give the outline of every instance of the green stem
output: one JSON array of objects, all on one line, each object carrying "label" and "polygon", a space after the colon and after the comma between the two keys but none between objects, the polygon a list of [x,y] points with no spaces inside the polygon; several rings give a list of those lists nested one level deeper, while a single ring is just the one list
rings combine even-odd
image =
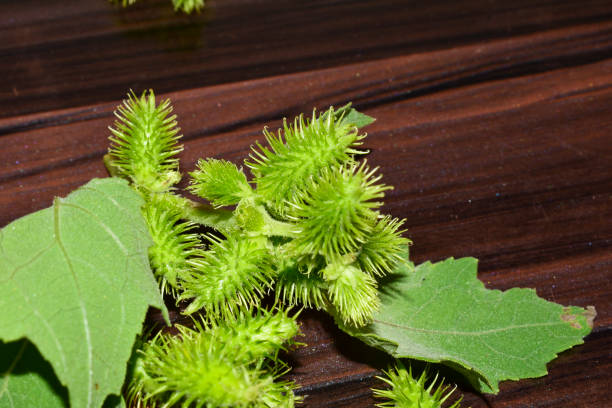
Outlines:
[{"label": "green stem", "polygon": [[[171,202],[183,215],[185,219],[202,225],[214,228],[220,231],[231,231],[239,228],[231,211],[223,209],[216,209],[209,205],[198,203],[183,197],[169,193],[168,197],[172,197]],[[111,177],[122,177],[117,166],[113,162],[112,158],[110,154],[104,154],[103,160],[108,172]]]},{"label": "green stem", "polygon": [[258,203],[254,197],[248,197],[242,199],[234,211],[234,215],[238,224],[244,232],[251,235],[277,236],[281,237],[294,238],[298,235],[295,230],[295,225],[277,220],[270,216],[264,205]]},{"label": "green stem", "polygon": [[175,205],[182,213],[184,218],[190,221],[206,226],[211,227],[223,232],[228,232],[239,229],[239,227],[231,210],[219,209],[206,204],[196,202],[180,196],[173,195]]},{"label": "green stem", "polygon": [[262,206],[262,210],[266,213],[264,217],[266,225],[266,229],[265,234],[269,236],[278,236],[283,237],[294,238],[298,235],[295,230],[296,229],[295,225],[277,220],[271,217]]}]

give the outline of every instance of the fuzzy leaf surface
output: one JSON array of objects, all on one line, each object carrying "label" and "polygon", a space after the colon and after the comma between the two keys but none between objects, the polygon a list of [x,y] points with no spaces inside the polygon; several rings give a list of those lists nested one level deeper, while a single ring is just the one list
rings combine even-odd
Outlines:
[{"label": "fuzzy leaf surface", "polygon": [[65,198],[56,198],[52,207],[33,213],[13,222],[0,231],[0,339],[9,342],[25,337],[31,341],[53,368],[60,382],[68,388],[70,407],[101,407],[107,395],[120,393],[132,345],[140,329],[149,305],[165,309],[156,283],[150,270],[147,251],[152,242],[140,211],[142,200],[122,179],[110,178],[93,180]]},{"label": "fuzzy leaf surface", "polygon": [[412,358],[447,364],[463,372],[474,386],[482,392],[497,393],[499,381],[538,377],[547,374],[546,364],[560,352],[583,342],[582,338],[590,332],[595,310],[561,306],[538,297],[533,289],[514,288],[504,291],[486,289],[477,278],[477,260],[473,258],[449,259],[434,264],[427,262],[416,267],[405,264],[397,268],[381,286],[381,306],[370,325],[360,328],[342,327],[345,331],[376,347],[381,348],[397,358]]}]

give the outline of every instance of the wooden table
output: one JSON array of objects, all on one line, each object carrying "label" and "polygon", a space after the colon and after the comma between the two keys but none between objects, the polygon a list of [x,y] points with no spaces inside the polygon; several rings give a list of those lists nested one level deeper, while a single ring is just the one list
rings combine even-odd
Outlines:
[{"label": "wooden table", "polygon": [[[555,1],[527,1],[475,0],[426,2],[391,0],[342,1],[210,0],[202,15],[190,17],[173,14],[167,0],[152,0],[122,12],[101,0],[26,0],[0,3],[0,227],[27,213],[50,206],[54,196],[62,196],[94,177],[107,176],[102,162],[114,108],[130,88],[138,92],[150,87],[172,100],[184,135],[183,171],[190,171],[200,156],[212,156],[240,162],[265,126],[276,129],[282,118],[352,101],[357,108],[378,119],[368,130],[369,161],[378,166],[394,190],[388,193],[385,211],[406,218],[414,262],[466,256],[480,258],[480,277],[489,288],[531,287],[548,300],[580,306],[595,305],[599,314],[585,344],[564,353],[550,365],[548,377],[503,383],[499,395],[477,395],[461,384],[467,407],[609,407],[612,364],[612,4],[611,0]],[[307,345],[292,354],[295,368],[290,376],[303,386],[302,393],[309,394],[304,407],[372,407],[369,386],[379,383],[373,378],[386,363],[385,357],[338,331],[326,315],[309,311],[301,321]],[[461,381],[449,371],[450,381]]]}]

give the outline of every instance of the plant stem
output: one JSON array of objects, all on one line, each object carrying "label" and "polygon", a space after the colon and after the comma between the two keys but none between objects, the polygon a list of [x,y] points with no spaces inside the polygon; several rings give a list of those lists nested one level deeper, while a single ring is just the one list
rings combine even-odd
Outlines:
[{"label": "plant stem", "polygon": [[298,235],[295,230],[296,226],[290,223],[283,222],[275,219],[271,217],[262,206],[262,210],[266,212],[265,213],[266,231],[264,233],[269,236],[278,236],[283,237],[294,238]]},{"label": "plant stem", "polygon": [[228,232],[239,229],[239,227],[233,214],[230,210],[215,208],[209,205],[203,203],[199,203],[180,196],[174,196],[174,203],[182,213],[184,218],[190,221],[206,226],[211,227],[223,232]]}]

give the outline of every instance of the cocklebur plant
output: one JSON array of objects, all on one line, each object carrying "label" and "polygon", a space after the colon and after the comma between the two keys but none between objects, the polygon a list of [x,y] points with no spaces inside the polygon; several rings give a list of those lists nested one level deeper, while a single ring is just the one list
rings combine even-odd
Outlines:
[{"label": "cocklebur plant", "polygon": [[143,214],[154,244],[149,250],[149,256],[152,269],[159,282],[162,293],[170,293],[176,296],[178,287],[177,277],[184,276],[193,268],[192,261],[200,252],[201,243],[198,235],[194,232],[196,224],[182,220],[182,214],[174,208],[167,206],[162,197],[154,193],[143,208]]},{"label": "cocklebur plant", "polygon": [[202,252],[200,257],[192,259],[193,268],[189,274],[181,274],[181,280],[182,291],[179,300],[192,300],[184,312],[190,314],[203,308],[208,313],[227,315],[232,315],[242,308],[255,306],[271,286],[275,273],[266,250],[258,240],[233,233],[222,239],[212,235],[207,235],[210,242],[209,249]]},{"label": "cocklebur plant", "polygon": [[128,401],[132,406],[161,407],[179,406],[184,407],[291,407],[302,399],[292,394],[295,386],[292,382],[276,380],[289,369],[278,357],[278,352],[293,344],[292,338],[298,334],[298,326],[294,317],[283,311],[259,311],[242,311],[232,318],[218,319],[207,317],[195,322],[194,329],[177,324],[178,335],[159,333],[149,342],[143,343],[131,363],[131,376],[127,389]]},{"label": "cocklebur plant", "polygon": [[[398,359],[396,367],[384,372],[385,377],[376,376],[390,387],[386,389],[373,389],[374,397],[388,400],[376,405],[381,408],[441,408],[443,403],[450,397],[454,389],[449,390],[449,386],[446,386],[441,382],[436,385],[438,381],[438,375],[435,376],[433,380],[429,381],[427,377],[427,370],[424,370],[417,380],[413,377],[411,366],[407,370],[403,364]],[[449,407],[447,408],[459,408],[461,398]]]},{"label": "cocklebur plant", "polygon": [[[381,176],[355,157],[366,152],[357,149],[365,135],[359,133],[357,125],[369,124],[372,120],[347,106],[305,119],[301,116],[276,135],[264,132],[270,148],[257,144],[246,163],[254,175],[250,182],[242,169],[227,161],[209,158],[200,160],[191,175],[190,192],[210,202],[211,207],[199,207],[197,212],[207,220],[222,219],[222,223],[208,222],[202,223],[218,231],[197,236],[193,209],[198,207],[176,193],[174,186],[180,179],[176,154],[183,149],[178,144],[179,130],[167,100],[156,106],[153,92],[137,97],[132,93],[116,113],[117,120],[111,130],[111,145],[105,161],[111,174],[127,178],[144,199],[143,214],[154,242],[149,251],[151,265],[163,291],[189,303],[183,312],[189,315],[201,311],[209,321],[192,329],[180,326],[178,338],[159,335],[143,345],[135,362],[129,394],[134,404],[181,404],[185,406],[254,406],[258,400],[291,407],[296,400],[288,383],[275,382],[280,365],[264,363],[263,356],[271,356],[295,335],[280,337],[273,349],[266,350],[252,362],[239,357],[257,344],[262,332],[268,332],[273,318],[261,311],[260,300],[273,289],[278,303],[287,308],[298,305],[329,310],[348,324],[361,326],[367,323],[378,306],[377,281],[403,259],[399,255],[409,241],[401,236],[401,221],[380,214],[381,200],[391,187],[380,183]],[[247,336],[240,332],[250,330],[242,323],[253,316],[266,316],[267,325],[260,325]],[[223,382],[216,388],[201,378],[205,372],[213,379],[223,375]],[[295,320],[280,312],[275,315],[295,324]],[[233,210],[221,209],[233,205]]]},{"label": "cocklebur plant", "polygon": [[[190,232],[193,225],[178,219],[194,219],[183,209],[191,205],[170,190],[180,177],[175,156],[182,148],[176,144],[178,131],[166,101],[155,107],[153,93],[136,98],[133,94],[118,111],[118,120],[113,128],[108,163],[116,168],[115,173],[130,179],[137,190],[141,191],[155,211],[147,217],[167,226],[151,225],[151,231],[156,245],[151,249],[152,261],[161,282],[180,289],[179,299],[192,301],[185,311],[189,314],[203,309],[208,313],[233,313],[237,308],[255,306],[271,286],[275,286],[277,297],[290,306],[301,304],[334,311],[345,323],[360,326],[368,322],[378,305],[377,280],[404,259],[399,255],[409,243],[399,228],[403,221],[380,214],[384,192],[392,188],[380,182],[381,176],[356,156],[366,153],[358,149],[365,135],[359,133],[357,125],[371,124],[372,119],[346,106],[338,110],[331,109],[310,119],[298,118],[290,125],[286,122],[278,135],[264,131],[269,148],[257,143],[246,163],[254,175],[250,182],[244,172],[232,163],[212,158],[198,160],[196,171],[191,172],[190,192],[212,203],[213,207],[200,212],[227,214],[221,207],[236,206],[222,225],[209,224],[223,236],[208,235],[209,249],[200,249]],[[173,250],[158,250],[169,242],[177,243]],[[175,230],[175,236],[160,233]],[[169,260],[161,260],[164,252]]]},{"label": "cocklebur plant", "polygon": [[178,143],[180,136],[175,116],[171,114],[172,108],[167,100],[156,106],[155,93],[149,92],[138,97],[131,92],[115,112],[117,119],[109,129],[111,131],[109,153],[104,160],[111,175],[128,179],[134,189],[141,193],[145,201],[143,214],[154,244],[149,250],[149,256],[152,268],[163,292],[176,293],[178,272],[191,268],[190,258],[194,257],[200,247],[199,238],[193,232],[195,224],[183,220],[182,213],[170,201],[167,194],[181,178],[178,168],[179,164],[175,155],[183,149]]},{"label": "cocklebur plant", "polygon": [[[381,183],[375,169],[370,169],[365,161],[359,162],[356,156],[366,152],[357,149],[365,135],[359,133],[357,125],[371,124],[372,119],[346,106],[338,110],[331,109],[310,119],[298,118],[290,125],[286,122],[278,134],[264,132],[269,148],[257,143],[245,164],[254,176],[249,184],[243,171],[231,163],[215,159],[201,159],[192,175],[190,191],[217,207],[235,205],[234,217],[240,233],[249,240],[258,242],[261,249],[266,251],[274,271],[277,297],[290,306],[300,304],[325,309],[334,309],[345,322],[359,326],[368,322],[377,306],[377,278],[387,273],[402,259],[399,255],[409,242],[398,228],[402,221],[383,216],[379,211],[385,191],[392,188]],[[195,297],[195,290],[189,293]]]},{"label": "cocklebur plant", "polygon": [[264,146],[257,142],[249,159],[244,162],[253,174],[258,194],[267,204],[271,208],[282,215],[288,201],[295,201],[297,195],[307,189],[307,184],[312,182],[312,178],[328,168],[352,161],[355,155],[367,153],[359,148],[365,135],[359,133],[358,127],[371,123],[373,119],[358,113],[346,106],[334,112],[333,107],[317,118],[315,111],[311,120],[306,120],[301,115],[291,124],[284,121],[282,130],[275,134],[264,128],[264,135],[269,147]]},{"label": "cocklebur plant", "polygon": [[[186,14],[190,14],[194,12],[200,12],[204,5],[204,0],[171,0],[175,11],[180,11]],[[137,2],[137,0],[110,0],[111,3],[118,4],[124,7],[130,6]]]},{"label": "cocklebur plant", "polygon": [[298,330],[295,318],[280,310],[268,311],[261,309],[257,301],[271,285],[273,270],[260,241],[234,233],[222,239],[211,234],[207,236],[209,248],[205,248],[204,240],[195,232],[196,224],[185,219],[183,212],[185,201],[173,192],[173,186],[180,178],[175,154],[183,148],[177,144],[178,130],[167,101],[156,106],[153,92],[137,97],[132,93],[117,112],[118,119],[112,128],[111,146],[105,161],[111,173],[128,179],[145,201],[142,211],[153,241],[149,251],[150,264],[162,290],[180,299],[194,299],[185,313],[204,309],[207,320],[195,325],[194,329],[178,325],[179,337],[159,334],[136,350],[128,393],[132,405],[137,406],[237,406],[293,406],[299,399],[294,396],[292,383],[274,380],[288,368],[277,357],[278,351],[291,342]]},{"label": "cocklebur plant", "polygon": [[176,156],[183,148],[177,144],[180,137],[175,115],[171,115],[172,108],[168,99],[156,106],[155,94],[151,91],[139,97],[132,93],[128,94],[128,99],[114,111],[117,118],[114,126],[109,128],[112,134],[109,139],[111,143],[109,153],[117,176],[127,178],[131,181],[132,186],[138,190],[153,193],[167,191],[181,179],[178,169],[179,162]]}]

